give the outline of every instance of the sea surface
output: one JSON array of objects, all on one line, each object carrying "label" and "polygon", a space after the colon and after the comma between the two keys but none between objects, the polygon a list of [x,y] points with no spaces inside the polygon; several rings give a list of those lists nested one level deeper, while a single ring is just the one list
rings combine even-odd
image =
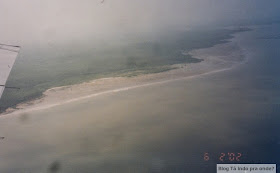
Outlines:
[{"label": "sea surface", "polygon": [[245,53],[245,61],[233,69],[186,80],[180,80],[123,91],[83,100],[52,108],[18,115],[0,117],[0,136],[6,137],[0,141],[0,173],[27,173],[50,172],[73,173],[90,173],[94,172],[103,173],[128,173],[132,172],[139,173],[161,172],[180,173],[184,172],[209,173],[216,172],[216,163],[280,163],[280,77],[280,48],[280,24],[274,24],[254,27],[253,31],[238,33],[239,40],[238,44]]}]

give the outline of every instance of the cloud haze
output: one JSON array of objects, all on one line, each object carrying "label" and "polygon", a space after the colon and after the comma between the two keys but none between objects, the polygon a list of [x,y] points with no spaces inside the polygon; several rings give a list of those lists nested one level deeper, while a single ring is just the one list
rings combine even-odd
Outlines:
[{"label": "cloud haze", "polygon": [[186,28],[196,25],[208,25],[226,23],[230,24],[234,22],[243,21],[269,20],[279,16],[280,3],[279,0],[270,0],[266,1],[260,0],[165,0],[106,0],[102,5],[101,0],[31,0],[0,0],[0,22],[1,26],[0,31],[0,42],[9,42],[16,43],[31,42],[43,40],[60,40],[69,41],[77,39],[98,39],[107,37],[116,37],[130,33],[154,33],[169,29],[177,29]]}]

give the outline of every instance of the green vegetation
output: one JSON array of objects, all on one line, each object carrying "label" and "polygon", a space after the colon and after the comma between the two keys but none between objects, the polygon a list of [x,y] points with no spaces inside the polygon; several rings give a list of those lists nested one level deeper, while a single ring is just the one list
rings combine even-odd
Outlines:
[{"label": "green vegetation", "polygon": [[135,76],[140,74],[157,73],[173,69],[170,65],[184,63],[197,63],[203,61],[181,53],[187,52],[193,49],[210,47],[227,41],[224,40],[231,38],[231,34],[245,30],[212,30],[210,31],[192,31],[177,33],[162,34],[159,38],[151,41],[128,42],[118,46],[108,46],[96,47],[89,44],[80,45],[76,45],[52,46],[53,47],[43,46],[23,47],[10,76],[8,81],[8,85],[13,86],[20,87],[20,90],[10,90],[6,89],[0,103],[0,111],[4,111],[7,108],[24,101],[40,97],[45,90],[54,87],[79,83],[99,78],[113,76]]}]

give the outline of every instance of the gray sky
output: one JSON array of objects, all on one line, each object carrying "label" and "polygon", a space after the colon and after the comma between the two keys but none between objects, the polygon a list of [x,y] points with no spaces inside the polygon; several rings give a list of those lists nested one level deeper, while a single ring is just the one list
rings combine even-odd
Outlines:
[{"label": "gray sky", "polygon": [[280,4],[280,0],[105,0],[105,3],[101,4],[101,0],[0,0],[0,19],[1,25],[0,42],[17,43],[34,43],[41,40],[71,41],[77,39],[95,39],[115,37],[129,33],[154,33],[169,29],[177,29],[188,28],[195,25],[237,22],[243,20],[255,21],[256,20],[271,19],[279,16]]}]

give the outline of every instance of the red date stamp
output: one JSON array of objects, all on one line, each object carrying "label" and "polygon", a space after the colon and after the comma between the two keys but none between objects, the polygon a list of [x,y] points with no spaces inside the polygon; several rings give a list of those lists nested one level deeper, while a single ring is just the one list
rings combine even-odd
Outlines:
[{"label": "red date stamp", "polygon": [[[213,158],[216,159],[217,159],[222,162],[228,161],[232,162],[237,161],[238,163],[241,159],[242,155],[242,153],[228,152],[227,153],[221,152],[223,153],[219,153],[219,155]],[[207,152],[205,152],[203,157],[204,159],[204,161],[208,161],[210,160],[210,156],[212,158],[209,153]]]}]

